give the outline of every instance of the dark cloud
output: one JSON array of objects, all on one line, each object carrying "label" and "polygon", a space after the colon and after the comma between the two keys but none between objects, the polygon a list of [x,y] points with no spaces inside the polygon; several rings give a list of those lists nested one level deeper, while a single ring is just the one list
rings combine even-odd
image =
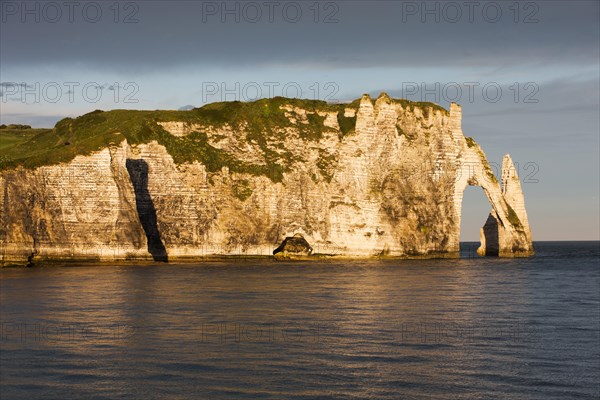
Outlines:
[{"label": "dark cloud", "polygon": [[[187,65],[223,66],[300,65],[331,68],[389,66],[499,66],[562,64],[598,64],[599,10],[597,1],[569,1],[527,2],[536,5],[537,9],[527,9],[521,5],[517,16],[509,7],[513,2],[491,2],[501,5],[502,17],[495,23],[483,15],[484,2],[474,11],[472,23],[464,6],[459,23],[450,23],[450,10],[443,11],[444,2],[342,1],[320,3],[319,15],[315,15],[310,2],[301,2],[302,16],[297,23],[292,23],[293,8],[287,9],[287,18],[283,12],[285,1],[275,11],[270,23],[266,8],[257,23],[252,23],[251,9],[244,10],[244,2],[139,1],[136,9],[121,9],[117,18],[107,2],[97,2],[103,5],[102,18],[96,23],[85,22],[82,11],[75,12],[73,23],[69,22],[65,14],[57,23],[46,22],[43,13],[40,23],[34,23],[32,16],[23,23],[18,15],[6,15],[0,31],[2,38],[0,57],[4,66],[81,63],[106,70],[148,71]],[[206,16],[207,3],[238,9],[239,23],[235,22],[236,12],[225,15],[226,23],[221,22],[220,12]],[[435,15],[407,14],[408,2],[423,7],[440,7],[438,23]],[[128,14],[134,14],[137,23],[122,23]],[[331,14],[338,22],[322,23]],[[335,8],[324,8],[326,3],[335,4]],[[530,23],[524,22],[533,13]]]}]

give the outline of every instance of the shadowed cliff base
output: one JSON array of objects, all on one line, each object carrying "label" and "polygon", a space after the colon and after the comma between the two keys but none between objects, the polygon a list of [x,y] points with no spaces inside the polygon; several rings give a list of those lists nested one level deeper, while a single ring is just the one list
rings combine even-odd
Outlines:
[{"label": "shadowed cliff base", "polygon": [[126,167],[128,172],[134,189],[136,200],[136,206],[139,219],[147,238],[148,251],[152,256],[155,261],[159,261],[168,262],[168,256],[160,235],[157,224],[157,219],[156,210],[148,190],[148,164],[143,160],[126,159]]}]

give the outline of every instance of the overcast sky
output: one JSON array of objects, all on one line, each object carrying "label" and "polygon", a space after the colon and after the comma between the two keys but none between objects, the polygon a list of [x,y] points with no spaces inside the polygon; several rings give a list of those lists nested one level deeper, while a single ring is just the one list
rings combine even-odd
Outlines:
[{"label": "overcast sky", "polygon": [[[518,163],[534,240],[600,239],[599,182],[600,14],[598,1],[461,1],[455,2],[367,1],[281,1],[231,2],[173,1],[19,2],[2,0],[0,12],[0,122],[50,127],[63,117],[80,115],[95,109],[177,109],[222,100],[246,100],[277,95],[347,101],[366,93],[376,96],[384,90],[394,97],[433,101],[447,107],[450,100],[463,105],[463,131],[481,144],[490,161],[498,165],[506,152]],[[469,188],[465,195],[461,240],[478,240],[478,232],[490,209],[480,188]]]}]

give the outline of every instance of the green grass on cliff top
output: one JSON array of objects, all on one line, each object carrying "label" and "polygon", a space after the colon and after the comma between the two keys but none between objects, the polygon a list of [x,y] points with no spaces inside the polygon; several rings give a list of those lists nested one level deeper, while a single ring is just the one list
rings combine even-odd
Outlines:
[{"label": "green grass on cliff top", "polygon": [[33,129],[29,128],[27,129],[0,129],[0,151],[0,155],[4,154],[4,150],[8,148],[17,144],[25,142],[40,134],[49,132],[53,129]]},{"label": "green grass on cliff top", "polygon": [[[124,138],[131,144],[147,143],[154,140],[163,145],[178,164],[197,160],[205,164],[210,172],[215,172],[227,165],[232,172],[246,172],[257,175],[265,175],[276,181],[280,180],[283,173],[293,161],[289,153],[278,154],[268,148],[267,143],[283,139],[286,127],[296,127],[301,138],[308,141],[319,140],[328,128],[323,125],[324,118],[318,115],[316,111],[338,112],[338,121],[341,128],[340,137],[354,130],[356,117],[344,117],[344,108],[358,108],[358,101],[346,104],[333,104],[318,100],[310,100],[277,97],[251,102],[221,102],[208,104],[200,108],[184,111],[157,110],[153,111],[131,110],[94,111],[76,118],[66,118],[58,122],[53,129],[0,129],[0,170],[19,166],[31,168],[71,161],[76,155],[85,155],[111,145],[118,145]],[[264,154],[266,165],[249,165],[234,159],[227,153],[210,145],[203,129],[211,127],[219,128],[227,124],[235,128],[246,122],[246,138],[259,146]],[[199,129],[184,138],[174,137],[156,123],[165,121],[180,121],[202,125]],[[293,125],[285,115],[282,105],[291,105],[316,113],[308,115],[308,124]],[[430,107],[447,111],[433,103],[415,103],[404,100],[395,100],[417,107]]]}]

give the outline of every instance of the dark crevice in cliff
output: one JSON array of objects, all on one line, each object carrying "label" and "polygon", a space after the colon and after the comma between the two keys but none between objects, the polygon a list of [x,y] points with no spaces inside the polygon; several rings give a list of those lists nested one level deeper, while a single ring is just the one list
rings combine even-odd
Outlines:
[{"label": "dark crevice in cliff", "polygon": [[148,251],[152,256],[155,261],[159,261],[168,262],[168,256],[157,225],[157,219],[156,210],[148,189],[148,165],[145,160],[126,159],[126,167],[128,172],[134,189],[136,200],[136,206],[140,222],[147,238]]}]

